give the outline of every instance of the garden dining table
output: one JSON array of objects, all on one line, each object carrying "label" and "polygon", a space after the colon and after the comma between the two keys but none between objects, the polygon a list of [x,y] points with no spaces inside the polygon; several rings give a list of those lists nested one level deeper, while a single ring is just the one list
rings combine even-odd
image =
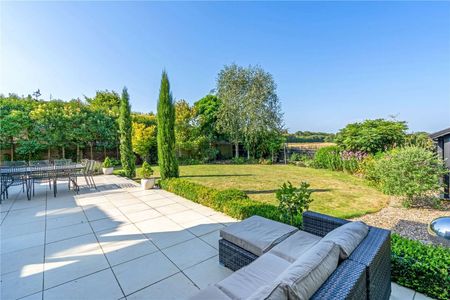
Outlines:
[{"label": "garden dining table", "polygon": [[39,174],[40,176],[44,175],[44,177],[49,179],[53,184],[53,191],[54,197],[56,197],[57,191],[57,184],[58,178],[69,178],[69,185],[71,181],[74,186],[76,191],[80,188],[79,187],[76,180],[79,171],[83,170],[85,166],[81,164],[68,164],[66,165],[57,165],[35,166],[6,167],[1,167],[0,172],[2,183],[2,185],[5,184],[8,179],[15,180],[14,178],[20,177],[25,183],[27,191],[27,197],[29,201],[31,199],[31,195],[32,181],[35,175]]}]

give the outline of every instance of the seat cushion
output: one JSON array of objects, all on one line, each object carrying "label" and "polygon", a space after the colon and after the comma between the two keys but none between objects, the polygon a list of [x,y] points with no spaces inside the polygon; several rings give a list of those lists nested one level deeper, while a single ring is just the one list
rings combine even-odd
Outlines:
[{"label": "seat cushion", "polygon": [[323,237],[323,240],[327,241],[332,241],[340,247],[340,259],[342,260],[346,259],[361,242],[366,236],[368,232],[368,226],[364,223],[360,221],[356,221],[347,223],[333,230]]},{"label": "seat cushion", "polygon": [[230,297],[229,297],[221,291],[218,287],[214,286],[208,286],[207,288],[203,289],[193,296],[188,299],[193,300],[212,300],[210,299],[219,300],[230,300]]},{"label": "seat cushion", "polygon": [[260,299],[272,299],[274,294],[280,294],[280,290],[284,289],[289,299],[309,299],[320,287],[334,271],[337,267],[339,259],[339,247],[331,241],[325,241],[321,240],[303,254],[287,269],[274,281],[281,284],[277,286],[264,297]]},{"label": "seat cushion", "polygon": [[246,219],[241,222],[233,224],[225,228],[220,231],[220,236],[226,240],[258,256],[260,256],[269,250],[275,245],[282,241],[287,237],[298,230],[298,229],[292,226],[274,221],[258,216],[253,216]]},{"label": "seat cushion", "polygon": [[269,252],[282,258],[287,260],[292,263],[293,262],[309,249],[315,245],[319,240],[320,242],[321,237],[312,234],[301,230],[299,230],[272,248]]},{"label": "seat cushion", "polygon": [[278,276],[290,266],[289,262],[277,256],[270,253],[266,253],[247,266],[235,272],[228,277],[216,284],[219,289],[232,299],[246,299],[256,291],[266,285],[273,283]]}]

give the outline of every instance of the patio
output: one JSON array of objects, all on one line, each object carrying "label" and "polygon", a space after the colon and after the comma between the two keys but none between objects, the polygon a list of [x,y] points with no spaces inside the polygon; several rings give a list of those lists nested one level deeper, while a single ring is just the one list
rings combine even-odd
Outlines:
[{"label": "patio", "polygon": [[[219,230],[237,220],[163,190],[142,191],[135,182],[116,176],[96,176],[97,190],[82,189],[77,197],[67,189],[67,183],[60,183],[59,192],[56,199],[44,183],[36,191],[36,196],[29,201],[18,187],[11,191],[10,198],[1,204],[1,299],[8,299],[140,299],[180,299],[187,298],[199,290],[228,276],[232,272],[218,264],[218,246]],[[423,295],[394,284],[391,299],[426,299]]]}]

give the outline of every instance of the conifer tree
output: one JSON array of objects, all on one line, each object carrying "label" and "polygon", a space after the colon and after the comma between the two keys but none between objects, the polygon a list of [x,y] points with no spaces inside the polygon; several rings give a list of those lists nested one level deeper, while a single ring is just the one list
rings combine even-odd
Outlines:
[{"label": "conifer tree", "polygon": [[122,167],[125,176],[131,178],[135,176],[135,156],[132,150],[132,127],[131,108],[129,102],[129,95],[126,87],[124,87],[120,103],[119,114],[119,124],[120,146],[120,154]]},{"label": "conifer tree", "polygon": [[157,126],[158,132],[157,136],[158,150],[158,161],[160,169],[160,173],[161,179],[164,179],[179,176],[178,164],[175,153],[175,110],[167,74],[164,70],[162,76],[157,111]]}]

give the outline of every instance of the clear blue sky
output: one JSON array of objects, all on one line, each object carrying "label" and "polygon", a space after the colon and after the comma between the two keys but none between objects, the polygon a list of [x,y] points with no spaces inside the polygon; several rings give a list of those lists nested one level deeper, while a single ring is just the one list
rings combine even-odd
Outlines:
[{"label": "clear blue sky", "polygon": [[214,88],[217,74],[224,65],[234,62],[241,65],[258,64],[274,76],[285,115],[285,124],[290,131],[305,130],[335,131],[351,122],[394,115],[401,120],[406,120],[413,131],[436,131],[450,126],[450,2],[368,2],[204,3],[101,2],[63,3],[10,3],[1,2],[1,78],[0,93],[30,94],[39,87],[44,98],[52,97],[67,100],[85,95],[92,96],[96,90],[111,89],[118,91],[124,86],[128,86],[133,110],[146,112],[155,110],[162,68],[167,69],[175,98],[195,102]]}]

